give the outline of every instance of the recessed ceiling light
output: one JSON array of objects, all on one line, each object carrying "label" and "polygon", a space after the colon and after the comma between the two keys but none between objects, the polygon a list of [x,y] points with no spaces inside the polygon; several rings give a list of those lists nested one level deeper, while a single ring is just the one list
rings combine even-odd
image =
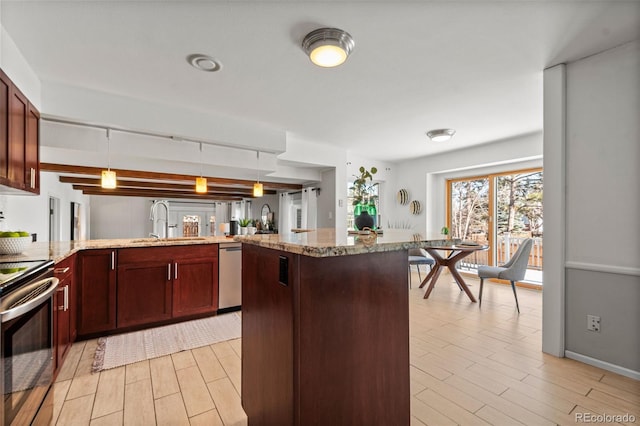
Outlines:
[{"label": "recessed ceiling light", "polygon": [[187,60],[193,67],[202,71],[211,72],[215,72],[221,69],[222,65],[217,61],[213,58],[207,55],[201,54],[192,54],[187,57]]},{"label": "recessed ceiling light", "polygon": [[426,134],[432,141],[437,142],[442,142],[447,141],[452,138],[455,133],[455,129],[436,129],[426,132]]},{"label": "recessed ceiling light", "polygon": [[355,43],[351,35],[344,31],[336,28],[320,28],[309,33],[305,37],[302,43],[302,47],[305,52],[313,63],[321,67],[335,67],[345,62],[354,47]]}]

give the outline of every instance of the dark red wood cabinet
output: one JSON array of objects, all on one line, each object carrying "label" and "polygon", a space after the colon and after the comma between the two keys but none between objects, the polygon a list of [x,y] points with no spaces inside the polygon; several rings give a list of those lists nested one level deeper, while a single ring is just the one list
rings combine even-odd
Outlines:
[{"label": "dark red wood cabinet", "polygon": [[37,110],[7,76],[0,69],[0,185],[32,193],[39,194],[40,179],[39,174],[39,123],[40,115]]},{"label": "dark red wood cabinet", "polygon": [[78,252],[77,266],[78,273],[77,314],[77,334],[83,337],[106,331],[113,331],[116,327],[116,270],[117,254],[115,249],[91,249]]},{"label": "dark red wood cabinet", "polygon": [[173,316],[177,317],[216,311],[218,307],[218,269],[217,246],[208,256],[191,258],[190,257],[176,258],[174,264],[173,299]]},{"label": "dark red wood cabinet", "polygon": [[117,295],[118,303],[117,328],[154,323],[196,314],[213,313],[217,310],[218,292],[217,245],[151,247],[120,249],[118,255]]},{"label": "dark red wood cabinet", "polygon": [[76,336],[75,315],[76,304],[75,303],[75,264],[76,256],[72,255],[56,264],[54,270],[54,276],[59,279],[58,289],[54,297],[54,341],[55,345],[54,354],[54,370],[56,373],[62,365]]},{"label": "dark red wood cabinet", "polygon": [[409,320],[406,265],[407,250],[332,257],[310,257],[243,243],[242,318],[242,403],[250,425],[410,425],[409,351]]}]

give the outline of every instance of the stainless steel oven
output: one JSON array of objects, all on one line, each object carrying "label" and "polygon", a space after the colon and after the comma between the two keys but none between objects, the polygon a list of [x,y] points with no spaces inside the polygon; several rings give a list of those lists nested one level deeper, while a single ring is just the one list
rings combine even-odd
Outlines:
[{"label": "stainless steel oven", "polygon": [[12,425],[28,425],[33,422],[51,387],[53,376],[53,296],[58,285],[58,279],[53,277],[53,261],[35,261],[34,262],[0,263],[0,315],[1,325],[0,348],[0,386],[3,398],[0,408],[0,424],[5,426]]}]

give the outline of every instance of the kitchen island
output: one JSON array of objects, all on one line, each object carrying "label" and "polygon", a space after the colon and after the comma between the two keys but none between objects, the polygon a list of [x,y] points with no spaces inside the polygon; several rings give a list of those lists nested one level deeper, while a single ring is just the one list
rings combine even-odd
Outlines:
[{"label": "kitchen island", "polygon": [[336,234],[333,229],[321,229],[310,232],[236,237],[243,244],[242,403],[250,425],[410,425],[408,275],[408,249],[427,244],[446,244],[447,241],[415,241],[411,233],[386,231],[384,236],[369,235],[345,236]]}]

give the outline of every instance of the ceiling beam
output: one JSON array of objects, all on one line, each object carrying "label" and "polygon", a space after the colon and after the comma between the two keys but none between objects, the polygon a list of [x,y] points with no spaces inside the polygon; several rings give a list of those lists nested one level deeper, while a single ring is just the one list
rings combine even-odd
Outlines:
[{"label": "ceiling beam", "polygon": [[[185,184],[171,183],[152,181],[137,181],[118,179],[118,188],[160,189],[169,191],[173,190],[182,191],[194,191],[195,184]],[[59,182],[66,183],[97,187],[101,187],[101,179],[97,178],[89,178],[70,176],[59,176]],[[242,194],[246,196],[252,196],[252,187],[241,188],[239,187],[229,187],[208,185],[208,191],[222,194],[229,193],[238,194]],[[276,190],[265,190],[264,194],[276,194]]]},{"label": "ceiling beam", "polygon": [[[116,172],[119,178],[131,178],[155,180],[184,181],[192,181],[201,176],[179,174],[120,169],[110,169]],[[96,167],[70,165],[49,163],[40,163],[40,170],[51,172],[100,176],[104,168]],[[212,183],[225,185],[252,186],[255,181],[204,176]],[[261,181],[266,189],[298,190],[302,189],[302,184],[293,184],[265,181]]]},{"label": "ceiling beam", "polygon": [[239,201],[246,197],[241,195],[225,194],[198,194],[194,192],[187,193],[172,191],[149,190],[137,189],[123,189],[119,188],[113,189],[106,189],[90,186],[73,185],[73,190],[81,190],[86,195],[117,196],[147,197],[150,198],[179,198],[198,199],[216,201]]}]

